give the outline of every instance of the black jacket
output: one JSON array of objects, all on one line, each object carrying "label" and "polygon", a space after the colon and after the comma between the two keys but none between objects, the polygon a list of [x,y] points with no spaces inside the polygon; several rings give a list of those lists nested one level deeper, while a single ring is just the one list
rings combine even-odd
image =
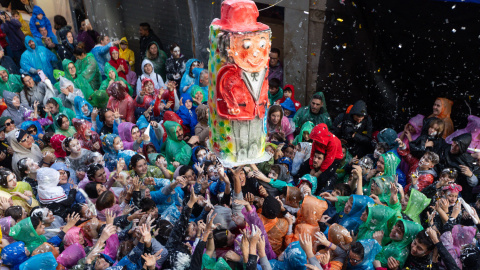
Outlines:
[{"label": "black jacket", "polygon": [[[337,116],[334,121],[331,130],[337,137],[346,141],[348,150],[353,156],[361,157],[372,151],[371,136],[373,127],[371,118],[367,114],[365,101],[359,100],[352,107],[349,113],[343,113]],[[353,115],[362,115],[366,117],[359,123],[353,120]]]},{"label": "black jacket", "polygon": [[467,153],[467,149],[470,144],[473,136],[469,133],[465,133],[458,136],[452,139],[452,141],[457,142],[460,148],[459,154],[453,154],[450,152],[451,148],[451,145],[445,143],[438,153],[440,162],[436,167],[437,174],[440,174],[443,169],[448,168],[455,168],[458,172],[458,176],[456,182],[462,186],[463,190],[468,192],[462,192],[462,196],[467,203],[473,202],[475,198],[471,191],[471,188],[468,183],[468,177],[461,173],[460,169],[460,165],[466,166],[470,168],[474,175],[480,175],[480,169],[471,155]]}]

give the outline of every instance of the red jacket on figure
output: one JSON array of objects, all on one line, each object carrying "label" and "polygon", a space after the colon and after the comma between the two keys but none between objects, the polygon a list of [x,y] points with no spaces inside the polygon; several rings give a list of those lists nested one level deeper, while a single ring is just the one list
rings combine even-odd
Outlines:
[{"label": "red jacket on figure", "polygon": [[317,150],[325,154],[325,156],[320,168],[320,171],[324,172],[336,160],[342,160],[343,156],[341,141],[333,134],[329,131],[327,125],[322,123],[314,127],[311,132],[310,137],[313,141],[310,160],[309,161],[310,167],[313,168],[313,159],[314,155]]},{"label": "red jacket on figure", "polygon": [[[268,79],[267,81],[268,72],[265,72],[264,80],[260,91],[258,100],[256,101],[242,78],[242,74],[243,70],[236,65],[232,64],[228,64],[220,69],[218,73],[218,77],[216,89],[217,93],[217,111],[220,116],[232,120],[253,120],[257,115],[261,120],[264,116],[268,103],[268,91],[261,91],[261,89],[268,89]],[[238,114],[230,114],[229,109],[236,111]]]}]

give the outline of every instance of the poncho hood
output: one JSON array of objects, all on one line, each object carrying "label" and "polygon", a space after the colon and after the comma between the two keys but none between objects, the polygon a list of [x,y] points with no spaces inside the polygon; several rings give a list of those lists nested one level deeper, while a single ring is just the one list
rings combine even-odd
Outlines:
[{"label": "poncho hood", "polygon": [[38,235],[33,226],[30,217],[29,217],[22,220],[10,229],[10,236],[17,241],[21,241],[25,243],[25,245],[30,252],[34,250],[43,243],[47,241],[44,235]]}]

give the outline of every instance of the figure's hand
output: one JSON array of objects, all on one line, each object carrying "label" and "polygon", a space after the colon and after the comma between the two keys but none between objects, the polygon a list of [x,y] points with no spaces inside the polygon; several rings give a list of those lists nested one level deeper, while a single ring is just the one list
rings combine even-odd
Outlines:
[{"label": "figure's hand", "polygon": [[228,110],[228,114],[233,115],[238,115],[240,113],[240,109],[236,108],[232,109],[229,108]]}]

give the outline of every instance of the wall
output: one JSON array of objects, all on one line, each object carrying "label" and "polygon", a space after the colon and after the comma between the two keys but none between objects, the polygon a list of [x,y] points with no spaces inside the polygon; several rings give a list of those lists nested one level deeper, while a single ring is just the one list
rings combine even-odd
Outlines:
[{"label": "wall", "polygon": [[117,0],[96,0],[92,1],[84,1],[86,13],[94,29],[95,30],[102,35],[107,35],[111,38],[116,38],[120,39],[124,35],[122,15],[121,1]]},{"label": "wall", "polygon": [[[285,8],[283,51],[284,83],[287,84],[293,84],[295,87],[295,97],[298,101],[302,102],[306,100],[307,96],[306,79],[307,81],[307,65],[308,43],[308,20],[309,0],[291,0],[279,2],[277,5]],[[255,0],[255,2],[272,5],[278,2],[278,0]],[[273,33],[273,37],[277,34]]]}]

